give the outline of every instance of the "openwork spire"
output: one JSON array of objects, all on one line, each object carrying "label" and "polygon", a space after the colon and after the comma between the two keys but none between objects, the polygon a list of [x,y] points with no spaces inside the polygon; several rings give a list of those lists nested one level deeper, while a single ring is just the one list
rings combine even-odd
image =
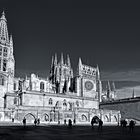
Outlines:
[{"label": "openwork spire", "polygon": [[10,37],[10,47],[13,47],[13,39],[11,34]]},{"label": "openwork spire", "polygon": [[5,13],[3,12],[1,17],[0,20],[0,42],[3,43],[9,43],[9,39],[7,25],[7,21],[5,17]]},{"label": "openwork spire", "polygon": [[62,66],[64,64],[63,53],[61,53],[61,59],[60,62]]},{"label": "openwork spire", "polygon": [[71,66],[70,59],[69,55],[67,55],[67,65],[70,67]]},{"label": "openwork spire", "polygon": [[7,21],[5,17],[5,15],[4,10],[2,13],[1,20],[3,20]]},{"label": "openwork spire", "polygon": [[97,71],[97,79],[100,80],[100,74],[98,64],[96,69]]},{"label": "openwork spire", "polygon": [[52,60],[51,67],[52,69],[54,62],[54,56],[52,56]]},{"label": "openwork spire", "polygon": [[79,77],[81,74],[81,70],[82,72],[81,68],[82,70],[82,63],[81,58],[79,58],[78,67],[77,69]]},{"label": "openwork spire", "polygon": [[57,54],[55,52],[54,64],[57,65]]},{"label": "openwork spire", "polygon": [[10,56],[13,56],[13,42],[12,35],[10,35]]},{"label": "openwork spire", "polygon": [[114,81],[112,84],[112,89],[115,93],[116,91],[116,89]]},{"label": "openwork spire", "polygon": [[110,82],[108,80],[107,86],[107,90],[111,91]]},{"label": "openwork spire", "polygon": [[80,68],[82,64],[81,58],[79,58],[79,61],[78,64]]}]

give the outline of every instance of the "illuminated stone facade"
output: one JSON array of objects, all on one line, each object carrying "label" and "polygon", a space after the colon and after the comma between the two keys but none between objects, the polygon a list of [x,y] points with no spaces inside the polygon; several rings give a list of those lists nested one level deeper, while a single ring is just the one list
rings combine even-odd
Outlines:
[{"label": "illuminated stone facade", "polygon": [[90,122],[93,117],[96,116],[104,121],[111,122],[117,122],[119,119],[119,111],[105,110],[99,110],[99,103],[101,100],[102,87],[100,78],[100,74],[98,66],[94,67],[88,66],[82,63],[81,59],[79,57],[79,62],[77,67],[77,71],[75,76],[72,69],[69,55],[68,54],[65,62],[62,53],[61,58],[59,62],[58,62],[56,53],[52,58],[50,74],[47,79],[41,78],[37,75],[32,73],[30,77],[20,78],[14,78],[15,67],[15,63],[13,53],[13,41],[11,35],[9,40],[7,25],[7,21],[3,12],[0,22],[0,60],[1,64],[0,71],[0,110],[0,120],[10,120],[14,117],[14,120],[21,121],[25,116],[28,122],[34,121],[35,118],[39,118],[43,122],[59,122],[61,123],[69,119],[76,120],[76,122]]}]

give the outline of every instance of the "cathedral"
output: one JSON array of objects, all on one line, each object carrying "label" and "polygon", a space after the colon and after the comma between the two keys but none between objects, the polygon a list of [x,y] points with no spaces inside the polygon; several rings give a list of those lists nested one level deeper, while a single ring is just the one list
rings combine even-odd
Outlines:
[{"label": "cathedral", "polygon": [[16,78],[14,72],[15,74],[15,61],[13,51],[13,45],[14,47],[12,36],[8,34],[7,21],[5,17],[5,13],[3,11],[0,21],[0,121],[9,121],[13,120],[19,122],[23,121],[24,116],[28,122],[33,122],[35,118],[39,118],[41,122],[52,122],[63,123],[64,121],[68,121],[68,119],[74,120],[81,123],[90,122],[93,117],[97,117],[101,119],[105,122],[118,122],[121,116],[120,111],[114,110],[105,110],[99,108],[99,104],[102,99],[102,83],[101,83],[99,67],[98,66],[94,67],[84,64],[80,57],[77,66],[77,70],[74,74],[69,55],[65,59],[62,53],[59,61],[56,53],[52,56],[52,60],[50,68],[50,75],[46,78],[41,78],[36,74],[32,74],[23,78]]}]

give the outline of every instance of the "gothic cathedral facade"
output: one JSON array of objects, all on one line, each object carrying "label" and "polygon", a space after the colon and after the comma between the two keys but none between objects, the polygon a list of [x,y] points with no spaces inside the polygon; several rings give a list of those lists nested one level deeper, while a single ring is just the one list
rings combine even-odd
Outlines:
[{"label": "gothic cathedral facade", "polygon": [[101,100],[102,90],[102,86],[100,78],[100,74],[98,66],[94,67],[84,65],[80,57],[78,64],[76,74],[74,75],[69,55],[68,54],[65,62],[62,54],[59,62],[57,58],[57,53],[52,58],[50,74],[47,78],[42,78],[35,74],[31,74],[30,77],[21,78],[17,78],[14,76],[15,70],[15,61],[13,53],[13,44],[12,35],[9,36],[7,26],[7,20],[3,11],[0,21],[0,120],[9,120],[13,119],[16,121],[21,121],[25,117],[27,120],[27,122],[32,122],[35,118],[39,118],[43,122],[57,122],[61,123],[65,120],[71,119],[77,122],[90,122],[93,117],[96,116],[106,122],[115,122],[119,121],[120,117],[120,112],[113,110],[103,110],[99,109],[99,103]]}]

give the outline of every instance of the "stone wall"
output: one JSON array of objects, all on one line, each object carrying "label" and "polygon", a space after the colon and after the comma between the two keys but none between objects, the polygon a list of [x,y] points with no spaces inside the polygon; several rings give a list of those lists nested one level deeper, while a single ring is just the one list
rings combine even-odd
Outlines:
[{"label": "stone wall", "polygon": [[[95,100],[95,101],[84,98],[69,97],[65,95],[65,96],[62,95],[60,96],[56,94],[49,95],[45,94],[47,95],[40,93],[41,94],[30,93],[26,93],[22,95],[23,99],[22,105],[25,106],[38,106],[51,107],[55,107],[58,101],[59,103],[59,107],[63,108],[63,104],[65,99],[67,106],[68,111],[69,109],[69,105],[72,104],[72,107],[78,107],[89,108],[93,108],[98,109],[99,107],[99,105],[98,100]],[[52,99],[52,103],[50,106],[49,101],[50,97]],[[79,106],[77,106],[77,101],[78,103]]]},{"label": "stone wall", "polygon": [[140,120],[140,101],[139,99],[137,100],[127,100],[121,101],[121,100],[119,101],[107,103],[101,103],[100,105],[100,109],[106,109],[115,110],[113,109],[117,110],[120,110],[121,115],[122,119],[127,119],[125,118],[129,119],[133,119]]}]

